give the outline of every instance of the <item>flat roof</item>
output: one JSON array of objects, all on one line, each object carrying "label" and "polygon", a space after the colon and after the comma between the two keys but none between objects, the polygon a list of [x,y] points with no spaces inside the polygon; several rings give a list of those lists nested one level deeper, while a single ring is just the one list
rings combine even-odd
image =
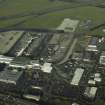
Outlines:
[{"label": "flat roof", "polygon": [[79,23],[79,20],[72,20],[69,18],[65,18],[61,24],[57,29],[58,30],[62,30],[70,32],[74,32],[77,27]]},{"label": "flat roof", "polygon": [[4,63],[9,64],[11,62],[13,61],[11,60],[15,59],[13,57],[9,57],[1,55],[0,56],[0,63]]},{"label": "flat roof", "polygon": [[84,94],[91,98],[94,98],[96,94],[97,90],[97,87],[87,87]]},{"label": "flat roof", "polygon": [[104,64],[105,66],[105,52],[104,50],[101,54],[100,59],[100,64]]},{"label": "flat roof", "polygon": [[16,42],[21,36],[23,33],[23,31],[8,31],[6,32],[0,32],[0,54],[3,54],[8,52]]},{"label": "flat roof", "polygon": [[89,45],[97,45],[99,40],[98,37],[92,37],[90,41]]},{"label": "flat roof", "polygon": [[14,58],[10,64],[10,66],[15,65],[21,66],[25,66],[29,64],[30,64],[31,59],[27,57],[17,57],[15,58]]},{"label": "flat roof", "polygon": [[76,60],[81,59],[83,58],[83,54],[81,53],[73,53],[72,59],[78,59]]},{"label": "flat roof", "polygon": [[96,82],[97,81],[92,80],[89,80],[88,83],[89,84],[94,84],[95,86]]},{"label": "flat roof", "polygon": [[24,94],[23,97],[37,101],[39,101],[40,100],[40,96],[37,96],[29,94]]},{"label": "flat roof", "polygon": [[105,57],[105,51],[102,51],[101,56],[104,57]]},{"label": "flat roof", "polygon": [[94,96],[95,96],[97,91],[97,87],[91,87],[90,92],[91,95]]},{"label": "flat roof", "polygon": [[53,64],[49,63],[44,63],[44,64],[41,68],[42,71],[47,73],[51,73],[52,69],[52,66],[51,65]]},{"label": "flat roof", "polygon": [[79,68],[77,68],[74,74],[73,78],[71,82],[71,85],[78,85],[83,74],[84,70],[85,69]]},{"label": "flat roof", "polygon": [[79,104],[75,102],[73,103],[71,104],[73,105],[79,105]]},{"label": "flat roof", "polygon": [[6,68],[4,71],[0,72],[0,82],[8,83],[16,85],[16,84],[20,77],[23,73],[23,71],[22,70],[12,69],[13,70]]}]

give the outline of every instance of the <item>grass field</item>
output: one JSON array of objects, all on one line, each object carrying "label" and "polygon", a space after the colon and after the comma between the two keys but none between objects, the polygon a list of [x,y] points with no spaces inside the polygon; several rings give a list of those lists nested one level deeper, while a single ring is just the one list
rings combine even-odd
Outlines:
[{"label": "grass field", "polygon": [[[6,27],[19,23],[17,22],[21,22],[21,21],[30,17],[32,16],[21,17],[21,15],[25,14],[36,13],[40,11],[41,11],[51,8],[49,9],[54,8],[56,8],[64,6],[70,5],[70,4],[63,2],[58,1],[52,2],[49,0],[3,0],[5,1],[1,3],[0,6],[0,28]],[[15,17],[19,16],[18,17],[18,18]],[[8,18],[9,17],[11,18]]]},{"label": "grass field", "polygon": [[[103,8],[94,7],[88,6],[84,6],[86,7],[80,7],[69,9],[63,10],[63,11],[48,13],[48,14],[37,17],[31,16],[16,18],[14,19],[0,20],[0,28],[4,27],[8,27],[13,25],[17,25],[18,24],[18,28],[19,27],[34,28],[54,28],[58,26],[64,18],[68,18],[75,19],[84,20],[89,19],[94,20],[92,21],[96,24],[100,24],[104,22],[105,22],[105,9]],[[21,22],[19,23],[22,23],[20,25],[17,23]],[[1,12],[1,8],[0,10]]]},{"label": "grass field", "polygon": [[46,8],[53,8],[57,6],[62,6],[67,4],[68,3],[58,1],[52,2],[49,0],[4,0],[4,2],[0,4],[0,16],[3,16],[14,15],[26,12],[27,13],[33,11],[37,11],[42,10]]},{"label": "grass field", "polygon": [[[89,19],[93,20],[96,24],[105,22],[105,10],[104,8],[100,8],[96,7],[88,6],[73,8],[60,11],[58,11],[39,16],[40,17],[35,17],[35,15],[29,15],[21,17],[22,13],[23,14],[29,14],[33,12],[34,13],[39,12],[37,11],[42,11],[50,8],[57,8],[70,5],[73,5],[65,2],[57,1],[52,2],[49,0],[6,0],[0,4],[0,28],[2,28],[6,27],[19,25],[19,27],[36,28],[54,28],[58,26],[64,18],[68,18],[75,19],[84,20]],[[21,16],[20,17],[16,17],[19,16]],[[11,17],[13,16],[14,18]],[[10,17],[12,18],[7,18]],[[6,16],[6,20],[5,18]]]},{"label": "grass field", "polygon": [[103,26],[93,31],[91,31],[91,34],[94,35],[101,37],[99,36],[105,36],[105,26]]},{"label": "grass field", "polygon": [[26,21],[23,25],[25,27],[29,27],[27,26],[34,27],[39,27],[46,28],[44,27],[49,28],[49,27],[52,28],[57,27],[61,22],[64,18],[68,18],[75,19],[84,20],[89,19],[93,20],[94,23],[99,24],[105,22],[105,9],[101,9],[97,7],[92,7],[89,6],[85,7],[80,7],[67,10],[66,10],[60,12],[50,13],[46,15],[40,16],[42,17],[34,18],[34,17]]}]

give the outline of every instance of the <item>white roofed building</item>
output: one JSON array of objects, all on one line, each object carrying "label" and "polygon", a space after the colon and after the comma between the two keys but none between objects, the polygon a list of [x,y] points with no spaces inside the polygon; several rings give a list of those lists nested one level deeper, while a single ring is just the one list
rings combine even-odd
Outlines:
[{"label": "white roofed building", "polygon": [[77,68],[72,79],[71,84],[72,85],[78,85],[81,79],[84,72],[84,69],[81,68]]},{"label": "white roofed building", "polygon": [[97,87],[87,87],[84,93],[84,95],[90,98],[95,98],[97,91]]},{"label": "white roofed building", "polygon": [[105,52],[104,50],[101,54],[99,62],[101,65],[105,65]]},{"label": "white roofed building", "polygon": [[72,20],[69,18],[65,18],[61,24],[57,29],[58,30],[62,30],[66,32],[74,32],[76,29],[79,23],[79,20]]},{"label": "white roofed building", "polygon": [[71,104],[73,105],[79,105],[79,104],[75,102],[73,103]]},{"label": "white roofed building", "polygon": [[96,83],[96,81],[94,80],[90,80],[89,79],[88,84],[95,85]]},{"label": "white roofed building", "polygon": [[51,73],[52,69],[52,63],[45,63],[41,66],[41,70],[46,73]]},{"label": "white roofed building", "polygon": [[0,56],[0,63],[10,64],[14,58],[13,57],[9,57],[1,55]]}]

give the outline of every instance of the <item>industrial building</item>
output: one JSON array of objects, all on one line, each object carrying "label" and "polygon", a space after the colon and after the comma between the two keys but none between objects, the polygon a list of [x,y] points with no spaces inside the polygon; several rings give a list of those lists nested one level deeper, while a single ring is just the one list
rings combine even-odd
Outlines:
[{"label": "industrial building", "polygon": [[40,69],[40,65],[38,60],[31,60],[30,58],[26,57],[16,57],[18,58],[13,59],[11,63],[10,62],[9,67],[17,68],[28,69],[26,68],[34,69],[32,68],[36,69]]},{"label": "industrial building", "polygon": [[14,59],[9,65],[9,67],[15,68],[19,69],[17,68],[26,69],[35,69],[33,70],[37,69],[35,70],[40,70],[45,73],[51,73],[51,72],[53,68],[52,67],[52,63],[49,63],[45,62],[45,63],[41,65],[38,60],[32,60],[26,57],[18,57]]},{"label": "industrial building", "polygon": [[25,94],[24,93],[23,98],[30,100],[36,101],[40,101],[40,96],[37,96],[29,94]]},{"label": "industrial building", "polygon": [[13,60],[9,65],[11,67],[16,68],[20,68],[25,69],[30,62],[31,60],[29,58],[23,57],[17,57],[14,59]]},{"label": "industrial building", "polygon": [[96,95],[97,91],[97,87],[86,87],[86,89],[84,93],[84,94],[86,97],[94,99]]},{"label": "industrial building", "polygon": [[98,50],[99,38],[97,37],[92,37],[90,41],[86,50],[89,51],[97,52]]},{"label": "industrial building", "polygon": [[84,69],[80,68],[77,68],[75,72],[74,71],[74,75],[71,82],[71,85],[78,85],[81,79],[84,72]]},{"label": "industrial building", "polygon": [[64,59],[67,52],[68,52],[69,48],[71,48],[71,45],[73,40],[72,40],[74,36],[74,34],[72,33],[68,33],[70,34],[66,33],[67,34],[62,33],[63,34],[54,34],[50,41],[49,42],[46,49],[47,49],[44,55],[45,56],[47,56],[47,62],[59,62]]},{"label": "industrial building", "polygon": [[72,60],[76,60],[79,61],[83,59],[83,54],[79,52],[75,52],[74,54],[73,52],[72,59]]},{"label": "industrial building", "polygon": [[50,63],[45,63],[41,66],[41,70],[46,73],[51,73],[51,72],[53,68],[52,69],[52,64]]},{"label": "industrial building", "polygon": [[88,80],[88,84],[93,85],[94,85],[101,82],[102,81],[101,74],[100,73],[96,73],[90,77],[92,78]]},{"label": "industrial building", "polygon": [[5,70],[0,72],[0,82],[6,84],[15,85],[19,84],[22,78],[23,78],[24,72],[23,70],[20,70],[12,68],[5,68]]},{"label": "industrial building", "polygon": [[29,44],[29,46],[25,49],[24,54],[24,55],[34,57],[36,57],[37,55],[41,55],[40,54],[46,45],[48,40],[50,39],[51,35],[49,35],[45,33],[30,33],[30,34],[32,38],[32,39]]},{"label": "industrial building", "polygon": [[96,83],[96,81],[91,79],[88,81],[88,84],[93,85],[97,84]]},{"label": "industrial building", "polygon": [[32,36],[26,32],[23,33],[23,34],[19,39],[13,46],[11,50],[9,51],[8,55],[16,57],[17,56],[21,56],[26,48],[28,47],[32,39]]},{"label": "industrial building", "polygon": [[95,73],[94,76],[94,81],[99,82],[103,81],[102,80],[101,75],[100,73]]},{"label": "industrial building", "polygon": [[79,105],[79,104],[75,102],[73,103],[71,104],[73,105]]},{"label": "industrial building", "polygon": [[13,57],[9,57],[1,55],[0,56],[0,63],[10,64],[12,62],[14,58]]},{"label": "industrial building", "polygon": [[79,20],[72,20],[69,18],[65,18],[61,24],[57,29],[58,30],[63,30],[65,32],[74,32],[76,29],[79,23]]},{"label": "industrial building", "polygon": [[90,62],[92,59],[92,53],[87,51],[85,53],[84,52],[83,61],[88,62]]},{"label": "industrial building", "polygon": [[10,51],[14,45],[21,37],[23,35],[24,31],[16,31],[12,30],[14,31],[9,31],[1,32],[0,35],[0,54],[5,54],[9,52],[7,51]]},{"label": "industrial building", "polygon": [[102,51],[99,62],[101,65],[105,65],[105,51]]}]

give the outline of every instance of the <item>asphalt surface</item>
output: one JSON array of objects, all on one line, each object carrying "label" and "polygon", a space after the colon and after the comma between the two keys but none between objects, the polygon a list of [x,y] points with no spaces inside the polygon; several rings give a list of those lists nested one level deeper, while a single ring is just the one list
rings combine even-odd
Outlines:
[{"label": "asphalt surface", "polygon": [[78,40],[79,39],[75,38],[72,44],[71,46],[70,44],[70,46],[67,53],[64,58],[61,62],[58,63],[61,64],[65,63],[73,52],[75,46]]}]

